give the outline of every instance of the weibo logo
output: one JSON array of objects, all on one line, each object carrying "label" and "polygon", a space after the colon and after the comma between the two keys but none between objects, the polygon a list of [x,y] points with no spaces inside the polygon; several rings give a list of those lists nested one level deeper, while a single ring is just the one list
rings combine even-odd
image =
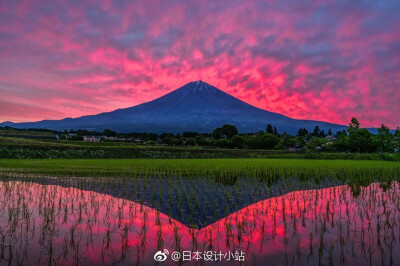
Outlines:
[{"label": "weibo logo", "polygon": [[167,255],[169,255],[169,253],[167,249],[164,249],[164,252],[160,251],[156,252],[154,256],[154,260],[158,262],[162,262],[166,260],[167,259]]}]

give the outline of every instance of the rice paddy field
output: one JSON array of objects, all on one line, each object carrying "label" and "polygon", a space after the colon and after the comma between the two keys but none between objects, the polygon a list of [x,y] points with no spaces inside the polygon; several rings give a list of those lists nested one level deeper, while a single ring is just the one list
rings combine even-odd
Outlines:
[{"label": "rice paddy field", "polygon": [[95,264],[112,265],[347,265],[400,265],[400,163],[384,161],[271,159],[218,159],[164,160],[135,159],[17,160],[4,160],[0,161],[0,265],[91,265]]}]

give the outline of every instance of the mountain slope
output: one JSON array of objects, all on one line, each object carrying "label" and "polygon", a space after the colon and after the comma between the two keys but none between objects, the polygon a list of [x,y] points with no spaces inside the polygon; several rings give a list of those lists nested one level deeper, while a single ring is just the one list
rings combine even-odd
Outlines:
[{"label": "mountain slope", "polygon": [[292,119],[283,115],[260,109],[244,102],[202,81],[191,82],[176,90],[152,101],[128,108],[120,109],[110,112],[76,118],[68,118],[60,120],[45,120],[37,122],[23,123],[14,123],[6,122],[2,124],[20,128],[43,128],[59,130],[70,129],[89,129],[99,131],[109,128],[121,132],[153,132],[157,133],[168,132],[174,133],[187,131],[210,132],[217,127],[227,124],[233,124],[242,132],[256,132],[260,130],[265,130],[267,124],[271,124],[277,127],[280,132],[295,134],[299,128],[306,128],[310,131],[317,125],[326,132],[330,128],[334,132],[344,129],[345,126],[316,121]]}]

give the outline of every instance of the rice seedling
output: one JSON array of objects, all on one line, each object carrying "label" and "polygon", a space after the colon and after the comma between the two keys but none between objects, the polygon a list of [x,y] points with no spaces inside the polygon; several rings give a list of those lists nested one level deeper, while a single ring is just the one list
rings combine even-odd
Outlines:
[{"label": "rice seedling", "polygon": [[105,264],[135,264],[139,261],[153,261],[152,257],[158,249],[204,251],[215,249],[227,252],[239,248],[247,253],[250,264],[273,259],[275,263],[312,264],[344,264],[354,261],[371,265],[396,263],[400,258],[398,225],[400,217],[399,163],[386,162],[271,160],[98,160],[53,161],[54,166],[46,161],[29,160],[18,163],[12,160],[0,161],[0,245],[0,263],[76,264],[84,258],[98,259]]}]

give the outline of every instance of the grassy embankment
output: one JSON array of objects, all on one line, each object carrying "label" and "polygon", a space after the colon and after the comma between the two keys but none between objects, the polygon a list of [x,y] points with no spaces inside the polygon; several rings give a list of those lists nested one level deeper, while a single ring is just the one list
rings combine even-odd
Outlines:
[{"label": "grassy embankment", "polygon": [[155,146],[137,145],[133,143],[121,142],[103,142],[95,143],[79,141],[57,140],[51,140],[3,137],[0,136],[0,159],[33,159],[37,158],[44,159],[72,159],[76,158],[99,159],[127,159],[139,158],[156,159],[169,158],[173,159],[208,158],[261,158],[304,159],[319,159],[360,160],[377,160],[400,161],[400,156],[392,154],[371,154],[349,153],[296,153],[279,150],[259,150],[237,149],[224,149],[204,147]]}]

